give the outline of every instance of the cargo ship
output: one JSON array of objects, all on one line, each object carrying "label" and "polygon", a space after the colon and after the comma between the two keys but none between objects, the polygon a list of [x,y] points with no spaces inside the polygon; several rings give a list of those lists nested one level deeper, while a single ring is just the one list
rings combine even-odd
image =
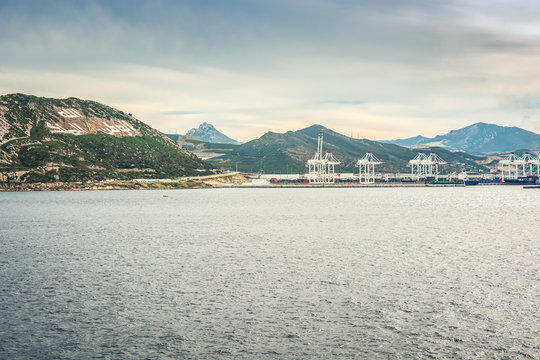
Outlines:
[{"label": "cargo ship", "polygon": [[465,179],[464,181],[466,186],[472,186],[477,185],[479,184],[479,180],[475,179]]},{"label": "cargo ship", "polygon": [[524,177],[520,177],[513,179],[504,179],[503,184],[508,185],[535,185],[537,182],[539,178],[536,176],[528,176]]},{"label": "cargo ship", "polygon": [[435,186],[448,187],[465,186],[464,180],[459,179],[451,176],[447,177],[449,178],[445,178],[439,179],[435,177],[426,177],[425,182],[426,186]]},{"label": "cargo ship", "polygon": [[425,182],[426,186],[431,187],[464,187],[465,185],[464,181],[462,180],[436,180],[438,181]]}]

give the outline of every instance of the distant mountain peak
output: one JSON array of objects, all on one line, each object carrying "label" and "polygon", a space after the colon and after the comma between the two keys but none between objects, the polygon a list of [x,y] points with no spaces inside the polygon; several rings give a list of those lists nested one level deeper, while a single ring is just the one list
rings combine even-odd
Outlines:
[{"label": "distant mountain peak", "polygon": [[191,136],[195,136],[203,141],[212,143],[235,144],[239,144],[239,142],[235,140],[230,138],[216,129],[212,124],[206,122],[202,122],[198,128],[193,128],[188,131],[185,135]]},{"label": "distant mountain peak", "polygon": [[218,130],[211,124],[206,122],[202,122],[204,123],[200,124],[198,129],[203,130]]},{"label": "distant mountain peak", "polygon": [[[215,165],[233,168],[238,164],[238,168],[242,171],[258,171],[262,159],[264,168],[267,173],[282,173],[287,172],[302,173],[306,171],[306,161],[312,157],[317,148],[317,134],[322,131],[324,136],[324,151],[332,151],[337,159],[343,162],[338,171],[346,173],[355,171],[355,164],[368,150],[384,162],[379,171],[400,172],[409,170],[406,165],[408,161],[417,155],[416,151],[392,144],[386,144],[366,139],[353,138],[320,125],[316,124],[294,131],[288,131],[281,133],[268,131],[260,137],[235,147],[234,151],[212,159]],[[473,159],[477,157],[464,153],[455,153],[442,149],[435,149],[445,161],[460,163],[466,165],[453,165],[453,169],[456,170],[463,166],[473,169],[483,169],[481,165],[476,164]]]},{"label": "distant mountain peak", "polygon": [[452,130],[444,135],[438,135],[432,138],[420,136],[404,139],[391,140],[386,142],[408,147],[421,147],[438,146],[453,150],[465,151],[470,153],[487,154],[503,153],[520,149],[540,148],[540,135],[514,126],[513,127],[503,126],[481,122],[478,122],[456,130]]}]

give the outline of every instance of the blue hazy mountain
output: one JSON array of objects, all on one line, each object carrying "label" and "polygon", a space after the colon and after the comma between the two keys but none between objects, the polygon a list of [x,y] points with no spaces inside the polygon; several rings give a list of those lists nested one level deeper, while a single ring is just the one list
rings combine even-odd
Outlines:
[{"label": "blue hazy mountain", "polygon": [[216,129],[213,125],[205,122],[204,122],[197,128],[193,128],[188,131],[186,135],[190,136],[194,136],[205,142],[215,143],[232,144],[239,144],[239,142],[235,140],[230,138]]},{"label": "blue hazy mountain", "polygon": [[540,134],[529,131],[516,127],[508,127],[480,122],[457,130],[453,130],[446,134],[429,138],[422,136],[417,136],[405,139],[389,140],[385,140],[384,142],[396,144],[402,146],[417,148],[424,147],[442,147],[451,150],[465,151],[469,153],[488,154],[503,153],[513,151],[520,149],[529,149],[540,148]]},{"label": "blue hazy mountain", "polygon": [[[369,150],[383,162],[378,171],[393,172],[411,172],[407,165],[408,161],[418,155],[418,151],[393,144],[380,142],[364,139],[352,138],[329,129],[321,125],[316,124],[305,128],[294,131],[288,131],[284,133],[268,132],[260,137],[232,148],[223,155],[209,160],[214,166],[235,169],[237,166],[240,171],[253,172],[258,170],[262,159],[264,171],[268,173],[304,173],[306,169],[305,165],[307,160],[312,158],[317,148],[317,139],[319,131],[324,133],[324,151],[332,151],[337,159],[344,163],[339,168],[338,172],[355,172],[355,162]],[[440,148],[431,148],[427,147],[422,151],[434,151],[445,160],[451,162],[455,165],[452,171],[459,171],[464,167],[475,171],[486,169],[482,166],[478,165],[475,161],[485,157],[472,155],[462,152],[453,152]]]}]

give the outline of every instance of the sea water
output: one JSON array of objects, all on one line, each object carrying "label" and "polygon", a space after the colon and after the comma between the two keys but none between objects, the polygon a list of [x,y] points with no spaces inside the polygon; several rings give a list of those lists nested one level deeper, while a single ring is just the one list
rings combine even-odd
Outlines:
[{"label": "sea water", "polygon": [[37,358],[113,358],[260,359],[291,358],[427,359],[431,358],[490,359],[539,359],[540,191],[508,186],[480,186],[461,188],[343,188],[209,189],[193,190],[0,193],[0,359]]}]

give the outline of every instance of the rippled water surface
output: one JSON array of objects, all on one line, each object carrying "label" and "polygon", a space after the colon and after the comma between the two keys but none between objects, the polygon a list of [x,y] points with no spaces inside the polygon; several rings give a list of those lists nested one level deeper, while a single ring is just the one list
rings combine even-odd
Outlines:
[{"label": "rippled water surface", "polygon": [[540,191],[500,186],[462,188],[230,189],[135,191],[0,193],[0,358],[248,358],[253,359],[298,358],[422,359],[426,358],[515,359],[524,358],[539,359]]}]

